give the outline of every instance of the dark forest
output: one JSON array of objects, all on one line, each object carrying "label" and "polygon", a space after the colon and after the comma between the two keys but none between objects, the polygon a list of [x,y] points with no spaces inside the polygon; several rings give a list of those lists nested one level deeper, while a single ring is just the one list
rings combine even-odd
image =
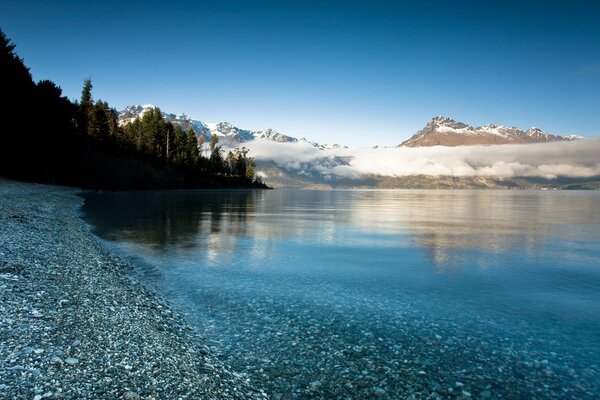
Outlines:
[{"label": "dark forest", "polygon": [[216,136],[211,137],[209,155],[204,156],[200,150],[205,141],[191,130],[185,131],[178,125],[165,121],[158,107],[129,124],[119,126],[116,111],[105,101],[92,99],[92,80],[85,80],[79,101],[72,101],[63,95],[60,87],[50,80],[34,81],[29,70],[15,50],[15,46],[0,29],[0,67],[2,128],[0,150],[0,176],[36,182],[90,188],[117,189],[184,188],[223,188],[244,187],[267,188],[254,173],[254,162],[245,149],[236,149],[225,156]]}]

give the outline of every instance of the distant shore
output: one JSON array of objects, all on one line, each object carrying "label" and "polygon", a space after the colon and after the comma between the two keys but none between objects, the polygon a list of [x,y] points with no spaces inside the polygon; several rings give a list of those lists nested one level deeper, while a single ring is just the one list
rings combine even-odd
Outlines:
[{"label": "distant shore", "polygon": [[82,199],[75,195],[79,189],[21,183],[0,179],[0,398],[55,399],[106,398],[147,399],[259,399],[267,397],[264,393],[250,386],[244,376],[232,372],[213,357],[192,328],[162,298],[131,278],[131,265],[108,252],[91,233],[88,226],[78,217]]}]

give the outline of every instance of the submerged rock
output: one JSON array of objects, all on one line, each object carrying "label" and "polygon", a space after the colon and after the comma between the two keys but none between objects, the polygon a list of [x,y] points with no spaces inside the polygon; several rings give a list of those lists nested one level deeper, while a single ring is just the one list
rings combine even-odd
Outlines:
[{"label": "submerged rock", "polygon": [[65,359],[64,362],[69,365],[75,365],[79,363],[79,360],[77,358],[69,357]]}]

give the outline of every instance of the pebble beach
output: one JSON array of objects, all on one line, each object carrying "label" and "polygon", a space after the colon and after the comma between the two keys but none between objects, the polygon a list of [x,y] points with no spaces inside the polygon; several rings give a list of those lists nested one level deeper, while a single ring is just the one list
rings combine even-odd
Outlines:
[{"label": "pebble beach", "polygon": [[252,387],[244,376],[235,373],[215,359],[196,332],[160,296],[132,278],[132,265],[105,250],[79,216],[79,208],[83,200],[77,196],[78,189],[20,183],[0,179],[0,398],[13,399],[200,399],[259,399],[267,397],[263,392]]}]

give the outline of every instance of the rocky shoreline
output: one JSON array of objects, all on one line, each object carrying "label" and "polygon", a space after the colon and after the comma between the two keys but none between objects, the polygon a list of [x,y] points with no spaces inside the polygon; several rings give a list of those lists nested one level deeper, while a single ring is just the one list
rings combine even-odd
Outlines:
[{"label": "rocky shoreline", "polygon": [[0,398],[29,399],[173,399],[256,399],[267,398],[265,393],[252,387],[245,376],[237,374],[221,364],[202,343],[202,338],[158,295],[131,278],[132,266],[106,250],[91,233],[89,228],[77,215],[82,201],[73,189],[0,180]]}]

